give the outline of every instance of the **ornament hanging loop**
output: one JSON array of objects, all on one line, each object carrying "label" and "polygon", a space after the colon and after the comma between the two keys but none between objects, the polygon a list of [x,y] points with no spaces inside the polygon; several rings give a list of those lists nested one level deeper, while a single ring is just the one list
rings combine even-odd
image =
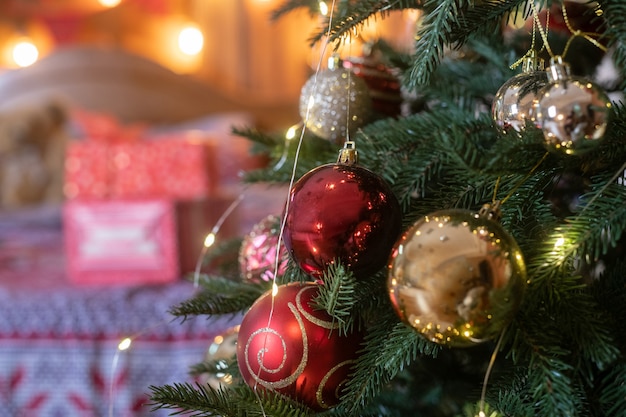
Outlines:
[{"label": "ornament hanging loop", "polygon": [[356,149],[355,142],[353,141],[346,141],[343,148],[339,152],[337,163],[345,165],[355,165],[358,161],[358,153]]},{"label": "ornament hanging loop", "polygon": [[502,213],[500,209],[501,205],[501,201],[494,201],[496,202],[484,204],[478,213],[479,216],[499,223],[502,217]]}]

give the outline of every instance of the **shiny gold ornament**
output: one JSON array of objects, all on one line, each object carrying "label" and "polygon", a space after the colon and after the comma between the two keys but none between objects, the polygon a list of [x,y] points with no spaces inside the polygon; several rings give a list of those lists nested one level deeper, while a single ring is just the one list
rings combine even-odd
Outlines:
[{"label": "shiny gold ornament", "polygon": [[535,108],[538,125],[543,129],[545,144],[548,150],[568,154],[582,154],[596,147],[603,137],[608,123],[611,105],[610,100],[602,88],[587,79],[570,75],[570,66],[557,56],[551,60],[551,66],[547,69],[548,77],[548,84],[539,91]]},{"label": "shiny gold ornament", "polygon": [[492,215],[498,211],[487,206],[479,213],[456,209],[439,211],[418,220],[401,238],[392,252],[389,268],[388,287],[390,298],[399,317],[431,341],[453,347],[465,347],[491,340],[511,321],[519,306],[526,283],[526,269],[521,252],[516,242],[500,225]]},{"label": "shiny gold ornament", "polygon": [[328,68],[311,77],[302,88],[300,98],[299,111],[305,125],[311,132],[320,137],[337,144],[342,143],[346,138],[369,120],[372,112],[372,102],[366,82],[347,69],[340,68],[336,59],[331,58]]},{"label": "shiny gold ornament", "polygon": [[199,376],[199,381],[207,384],[216,389],[229,387],[235,385],[240,382],[240,378],[232,374],[228,371],[229,367],[235,362],[237,350],[237,341],[240,326],[236,325],[228,329],[223,333],[216,336],[213,340],[206,352],[205,361],[210,362],[214,362],[217,369],[217,373],[206,373]]},{"label": "shiny gold ornament", "polygon": [[546,85],[547,81],[547,77],[543,67],[543,61],[538,58],[535,53],[532,53],[522,61],[522,72],[516,75],[503,84],[498,90],[492,103],[492,117],[498,129],[504,133],[514,131],[521,132],[525,130],[527,122],[535,123],[535,115],[533,111],[538,91]]}]

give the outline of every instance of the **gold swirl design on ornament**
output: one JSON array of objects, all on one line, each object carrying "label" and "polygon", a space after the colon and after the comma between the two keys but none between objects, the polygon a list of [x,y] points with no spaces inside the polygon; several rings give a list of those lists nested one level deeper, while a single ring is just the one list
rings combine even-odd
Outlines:
[{"label": "gold swirl design on ornament", "polygon": [[338,329],[340,324],[330,321],[324,320],[314,316],[305,309],[302,303],[302,296],[305,291],[314,291],[318,289],[313,286],[307,286],[309,287],[304,287],[297,293],[296,298],[296,303],[299,311],[307,320],[316,325],[322,328],[329,329]]},{"label": "gold swirl design on ornament", "polygon": [[[246,342],[245,349],[245,363],[249,373],[257,383],[267,388],[275,389],[280,389],[294,384],[296,380],[302,373],[308,361],[309,350],[308,347],[308,339],[302,318],[292,303],[288,303],[288,307],[293,314],[297,322],[301,332],[302,338],[303,351],[301,360],[294,372],[290,375],[277,381],[268,381],[261,378],[259,373],[262,371],[273,374],[281,371],[287,360],[287,345],[284,338],[274,329],[267,327],[259,329],[252,333]],[[252,367],[249,360],[249,352],[251,343],[253,338],[262,333],[269,333],[273,334],[280,339],[283,350],[283,356],[280,365],[275,369],[269,369],[263,363],[263,357],[267,351],[266,344],[264,340],[263,348],[258,351],[256,356],[259,368],[257,372],[253,371]]]},{"label": "gold swirl design on ornament", "polygon": [[[355,363],[355,360],[346,360],[336,365],[328,371],[321,381],[316,391],[316,400],[319,406],[326,409],[330,408],[330,406],[326,405],[323,398],[323,391],[327,382],[334,373],[339,369],[345,366],[349,366]],[[340,391],[344,384],[345,380],[339,383],[335,389],[335,397],[338,398],[340,397]]]}]

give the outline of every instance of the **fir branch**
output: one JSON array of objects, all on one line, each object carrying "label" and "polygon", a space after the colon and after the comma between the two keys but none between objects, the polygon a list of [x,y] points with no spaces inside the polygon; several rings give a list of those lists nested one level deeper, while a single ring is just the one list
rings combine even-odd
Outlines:
[{"label": "fir branch", "polygon": [[[617,183],[615,178],[611,178],[609,182],[603,181],[595,185],[595,190],[585,195],[583,199],[587,201],[582,211],[575,216],[567,219],[567,225],[557,230],[572,241],[562,256],[572,256],[583,260],[588,263],[593,260],[597,260],[600,256],[606,254],[609,249],[615,246],[626,228],[626,187]],[[620,167],[622,173],[624,168]]]},{"label": "fir branch", "polygon": [[547,354],[533,354],[529,366],[528,382],[533,403],[538,414],[543,415],[548,415],[556,417],[566,417],[578,415],[578,410],[582,409],[581,403],[575,389],[572,384],[572,379],[568,376],[572,371],[572,366],[556,356],[555,354],[548,352],[544,352]]},{"label": "fir branch", "polygon": [[626,417],[626,363],[619,363],[610,370],[599,383],[598,390],[599,394],[599,402],[604,416],[621,417]]},{"label": "fir branch", "polygon": [[616,66],[622,75],[622,80],[624,80],[624,69],[626,65],[626,4],[620,0],[603,0],[598,2],[603,12],[603,17],[606,21],[605,34],[608,40],[608,46],[614,49],[613,56]]},{"label": "fir branch", "polygon": [[284,3],[272,11],[271,18],[273,20],[277,20],[284,17],[287,14],[296,10],[303,8],[307,8],[311,17],[319,15],[319,0],[285,0]]},{"label": "fir branch", "polygon": [[191,417],[210,417],[214,416],[227,417],[248,417],[265,416],[303,417],[311,415],[310,410],[275,393],[260,390],[256,392],[247,387],[223,389],[215,389],[209,385],[182,383],[177,383],[173,385],[151,386],[151,402],[153,412],[158,409],[169,409],[176,410],[171,415],[187,415]]},{"label": "fir branch", "polygon": [[355,307],[356,301],[354,297],[355,289],[357,283],[354,275],[337,260],[324,272],[322,279],[324,285],[320,286],[317,296],[313,300],[314,304],[319,308],[325,310],[339,325],[339,332],[343,335],[349,333],[353,323],[353,318],[352,313]]},{"label": "fir branch", "polygon": [[384,18],[386,14],[394,10],[415,9],[421,7],[422,0],[353,0],[338,2],[333,21],[330,27],[327,23],[316,33],[310,39],[310,44],[312,45],[326,38],[328,42],[333,43],[337,46],[355,33],[358,33],[369,20],[375,18]]},{"label": "fir branch", "polygon": [[457,0],[427,0],[423,6],[427,11],[422,19],[421,25],[417,32],[414,59],[413,63],[406,76],[405,83],[411,91],[419,86],[428,84],[432,73],[435,69],[443,56],[444,46],[447,44],[451,30],[454,26],[458,26],[458,18],[462,5],[466,2]]},{"label": "fir branch", "polygon": [[207,417],[211,416],[232,417],[243,417],[240,408],[234,398],[233,392],[222,390],[216,390],[209,386],[197,384],[194,386],[188,383],[176,383],[172,385],[156,386],[150,386],[152,411],[160,409],[166,409],[177,410],[171,413],[173,415],[185,414],[191,417]]},{"label": "fir branch", "polygon": [[170,313],[184,319],[188,316],[207,315],[236,314],[246,309],[268,289],[265,283],[257,284],[236,282],[231,280],[219,277],[206,277],[201,281],[202,287],[202,291],[198,292],[194,297],[181,303],[170,310]]},{"label": "fir branch", "polygon": [[528,4],[527,0],[491,0],[478,3],[464,11],[459,17],[458,24],[451,32],[449,42],[459,45],[465,43],[469,38],[474,36],[495,33],[501,26],[502,22],[512,21],[522,17],[529,17],[531,9]]},{"label": "fir branch", "polygon": [[191,375],[198,376],[202,374],[208,374],[213,375],[220,374],[240,375],[236,357],[228,358],[216,360],[206,360],[191,366],[189,371]]},{"label": "fir branch", "polygon": [[407,325],[398,322],[396,316],[388,310],[386,314],[382,310],[378,318],[378,322],[368,329],[365,342],[365,346],[362,350],[353,375],[346,385],[346,391],[342,395],[342,402],[339,407],[341,412],[346,412],[352,415],[367,404],[392,378],[419,355],[436,355],[440,347],[428,341]]}]

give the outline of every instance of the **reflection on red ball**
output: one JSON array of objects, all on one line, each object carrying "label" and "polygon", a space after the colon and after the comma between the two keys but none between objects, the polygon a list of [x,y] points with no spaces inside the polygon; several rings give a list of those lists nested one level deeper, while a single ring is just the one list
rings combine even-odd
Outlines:
[{"label": "reflection on red ball", "polygon": [[316,278],[320,277],[329,265],[338,259],[352,271],[357,278],[365,277],[376,272],[385,265],[391,250],[401,231],[401,211],[398,201],[390,188],[381,177],[362,167],[342,164],[327,164],[313,169],[296,182],[290,193],[290,203],[287,215],[284,235],[285,245],[302,270]]},{"label": "reflection on red ball", "polygon": [[327,409],[338,404],[341,390],[349,375],[352,365],[355,361],[363,334],[355,332],[347,336],[340,336],[336,325],[325,311],[315,310],[308,304],[317,294],[318,285],[311,283],[293,283],[278,287],[278,291],[273,300],[270,291],[258,299],[244,317],[239,330],[237,345],[237,358],[242,377],[250,387],[274,390],[317,410]]}]

